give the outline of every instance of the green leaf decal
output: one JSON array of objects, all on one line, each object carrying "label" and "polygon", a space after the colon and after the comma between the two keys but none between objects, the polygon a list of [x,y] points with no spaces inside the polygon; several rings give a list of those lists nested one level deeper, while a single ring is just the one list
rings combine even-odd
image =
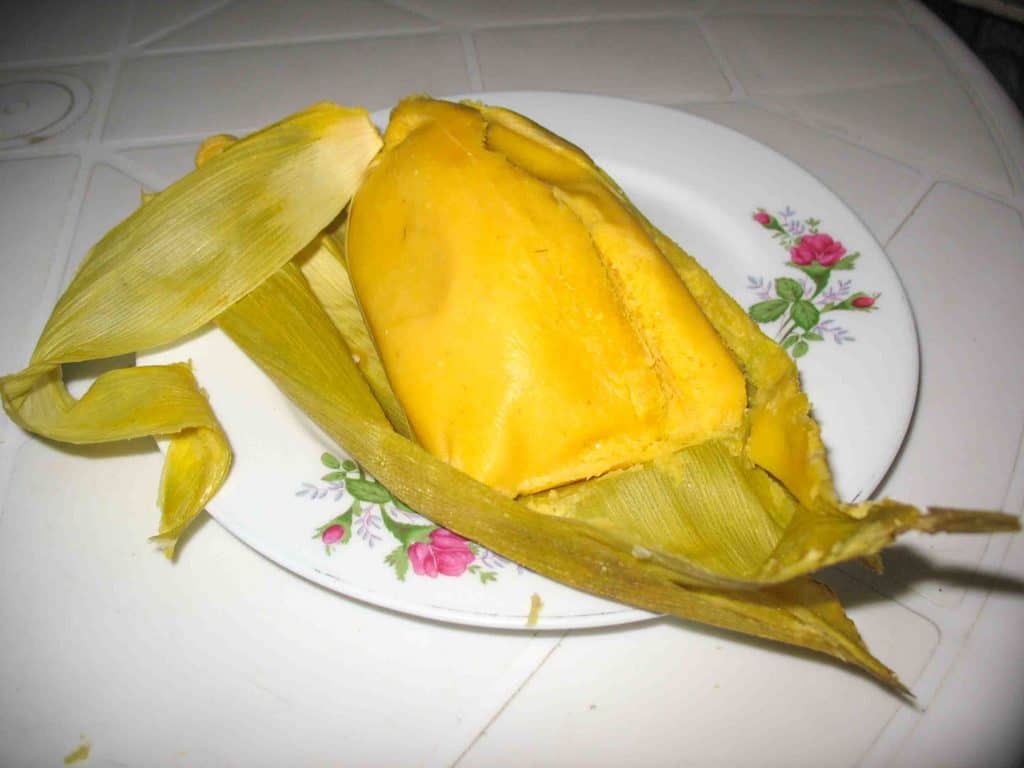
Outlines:
[{"label": "green leaf decal", "polygon": [[829,282],[831,270],[818,264],[797,265],[790,262],[789,266],[796,268],[805,274],[814,282],[815,290],[812,298],[821,292]]},{"label": "green leaf decal", "polygon": [[[805,300],[801,300],[794,303],[791,313],[792,318],[796,325],[806,330],[811,330],[818,324],[820,315],[819,310],[810,302]],[[797,356],[795,350],[793,355]]]},{"label": "green leaf decal", "polygon": [[794,346],[792,352],[794,358],[799,358],[806,354],[809,349],[808,343],[800,339]]},{"label": "green leaf decal", "polygon": [[336,457],[330,453],[326,452],[321,455],[321,462],[326,468],[338,470],[342,465]]},{"label": "green leaf decal", "polygon": [[780,277],[775,280],[775,289],[778,296],[783,299],[789,302],[793,302],[802,298],[803,294],[803,287],[796,279],[784,277]]},{"label": "green leaf decal", "polygon": [[322,476],[320,480],[327,482],[340,482],[345,480],[346,476],[345,472],[341,471],[333,471]]},{"label": "green leaf decal", "polygon": [[394,568],[399,581],[404,581],[409,569],[409,562],[407,552],[405,545],[399,545],[386,556],[385,562]]},{"label": "green leaf decal", "polygon": [[365,502],[380,504],[384,504],[392,500],[392,496],[383,486],[376,482],[357,478],[348,478],[345,483],[347,491],[355,498]]},{"label": "green leaf decal", "polygon": [[842,270],[853,270],[855,267],[855,261],[862,255],[858,252],[853,252],[840,259],[833,267],[833,269]]},{"label": "green leaf decal", "polygon": [[749,312],[752,319],[758,323],[765,323],[774,321],[783,315],[790,305],[790,302],[782,299],[773,299],[761,302],[750,307]]}]

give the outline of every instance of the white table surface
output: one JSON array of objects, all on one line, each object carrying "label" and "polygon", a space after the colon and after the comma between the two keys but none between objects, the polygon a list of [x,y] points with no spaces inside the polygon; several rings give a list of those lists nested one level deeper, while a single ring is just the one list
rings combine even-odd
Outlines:
[{"label": "white table surface", "polygon": [[[1024,536],[910,538],[880,579],[852,567],[833,576],[872,649],[914,688],[918,704],[910,706],[854,673],[816,657],[667,619],[623,628],[543,634],[473,630],[408,618],[341,598],[273,565],[206,519],[171,566],[145,540],[155,527],[160,457],[151,443],[75,451],[28,437],[3,418],[0,432],[0,766],[53,766],[81,743],[90,743],[89,766],[438,766],[551,765],[1020,766],[1024,744]],[[0,8],[0,81],[57,81],[77,99],[63,130],[39,142],[0,144],[0,372],[21,368],[54,301],[89,245],[137,205],[140,187],[160,189],[188,169],[197,140],[213,132],[249,130],[324,97],[379,110],[407,93],[523,89],[585,91],[661,103],[718,121],[774,147],[819,177],[855,210],[885,247],[907,288],[920,329],[922,376],[916,415],[902,453],[879,492],[917,502],[1022,510],[1024,405],[1024,121],[975,58],[919,4],[881,0],[638,0],[314,2],[159,0],[38,1]],[[0,103],[0,127],[33,114],[53,106]]]}]

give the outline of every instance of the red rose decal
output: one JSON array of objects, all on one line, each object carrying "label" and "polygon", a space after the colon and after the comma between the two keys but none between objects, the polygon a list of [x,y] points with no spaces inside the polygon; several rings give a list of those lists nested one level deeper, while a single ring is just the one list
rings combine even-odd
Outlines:
[{"label": "red rose decal", "polygon": [[842,243],[823,233],[803,235],[798,242],[790,251],[791,259],[794,264],[805,266],[815,262],[824,267],[830,267],[834,265],[846,254],[846,250]]},{"label": "red rose decal", "polygon": [[787,265],[803,272],[804,280],[785,275],[774,277],[748,275],[748,288],[759,299],[747,308],[747,314],[755,323],[775,329],[774,340],[795,359],[801,358],[818,345],[831,340],[837,346],[856,340],[830,313],[859,312],[865,315],[877,309],[880,294],[854,290],[854,280],[848,275],[857,268],[861,254],[856,251],[849,253],[842,243],[821,231],[822,221],[814,217],[803,218],[788,206],[773,215],[764,207],[754,208],[750,215],[788,255]]},{"label": "red rose decal", "polygon": [[322,533],[321,538],[324,544],[329,546],[340,541],[344,535],[344,528],[337,523],[326,528]]},{"label": "red rose decal", "polygon": [[429,542],[417,542],[408,547],[408,557],[415,573],[433,578],[440,574],[448,576],[460,576],[474,560],[475,556],[468,546],[466,540],[444,529],[438,528],[430,533]]}]

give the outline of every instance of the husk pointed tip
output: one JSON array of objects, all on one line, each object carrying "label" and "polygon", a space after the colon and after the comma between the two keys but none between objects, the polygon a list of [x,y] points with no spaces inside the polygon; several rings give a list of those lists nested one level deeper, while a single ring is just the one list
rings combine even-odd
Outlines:
[{"label": "husk pointed tip", "polygon": [[877,676],[875,678],[893,693],[909,703],[917,702],[916,696],[910,688],[902,682],[896,674],[887,668],[888,674],[884,679]]},{"label": "husk pointed tip", "polygon": [[162,553],[169,562],[176,562],[177,546],[181,531],[173,533],[161,533],[148,537],[148,541],[155,545],[156,549]]},{"label": "husk pointed tip", "polygon": [[921,517],[916,528],[927,533],[981,533],[1014,532],[1021,530],[1020,519],[1016,516],[1000,511],[965,509],[931,506],[926,508],[928,514]]}]

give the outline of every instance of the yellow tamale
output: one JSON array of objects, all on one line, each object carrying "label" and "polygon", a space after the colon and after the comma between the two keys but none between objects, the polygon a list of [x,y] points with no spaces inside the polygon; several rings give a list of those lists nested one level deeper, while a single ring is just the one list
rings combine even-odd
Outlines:
[{"label": "yellow tamale", "polygon": [[[552,170],[564,177],[554,188],[489,144],[494,128],[476,108],[438,101],[410,100],[396,109],[384,139],[386,147],[354,199],[348,227],[348,261],[353,283],[395,392],[419,441],[434,454],[482,482],[510,494],[530,493],[625,467],[738,429],[747,403],[743,375],[693,298],[645,231],[604,186],[566,161]],[[528,160],[541,164],[559,160],[539,146]]]}]

